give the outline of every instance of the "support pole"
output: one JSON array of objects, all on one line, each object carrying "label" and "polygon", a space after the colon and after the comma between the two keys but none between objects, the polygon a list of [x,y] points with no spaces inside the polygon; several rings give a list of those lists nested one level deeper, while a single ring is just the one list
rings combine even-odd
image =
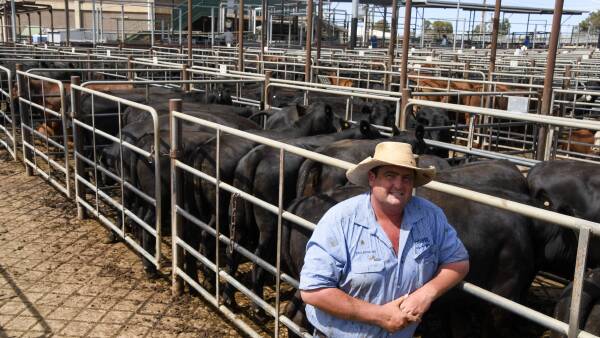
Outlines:
[{"label": "support pole", "polygon": [[[397,0],[392,0],[392,15],[390,33],[390,40],[388,48],[387,69],[388,72],[392,72],[394,63],[395,51],[396,38],[397,34],[398,10]],[[392,75],[387,73],[385,77],[384,90],[391,90],[390,84],[392,79]]]},{"label": "support pole", "polygon": [[[492,26],[491,48],[490,51],[490,60],[488,72],[488,79],[492,80],[492,74],[495,70],[496,57],[497,51],[497,44],[499,25],[500,12],[501,4],[501,0],[495,0],[495,8]],[[485,107],[491,107],[491,97],[487,96],[485,100]],[[491,91],[490,85],[487,84],[484,86],[489,87],[484,90]]]},{"label": "support pole", "polygon": [[[261,7],[261,40],[261,45],[260,58],[261,62],[264,61],[264,50],[267,45],[266,43],[267,25],[268,10],[267,7],[267,0],[262,0]],[[264,63],[263,66],[264,68]]]},{"label": "support pole", "polygon": [[322,25],[323,15],[323,4],[324,0],[319,0],[318,7],[318,13],[316,38],[316,47],[317,49],[316,62],[315,62],[318,67],[319,64],[319,60],[321,56]]},{"label": "support pole", "polygon": [[[215,36],[215,22],[214,7],[211,7],[211,17],[210,21],[211,27],[211,48],[214,48]],[[180,43],[181,45],[181,40]]]},{"label": "support pole", "polygon": [[193,9],[192,4],[192,0],[187,0],[188,2],[187,24],[188,32],[187,36],[188,42],[187,40],[188,52],[188,66],[191,67],[193,66],[192,57],[192,13]]},{"label": "support pole", "polygon": [[352,16],[351,23],[350,36],[350,40],[348,48],[352,49],[356,47],[357,32],[358,19],[358,16],[359,0],[352,0]]},{"label": "support pole", "polygon": [[485,48],[485,30],[486,32],[485,23],[485,19],[487,6],[486,5],[486,0],[483,0],[483,7],[484,7],[482,11],[481,20],[480,32],[481,34],[481,47],[482,49]]},{"label": "support pole", "polygon": [[305,73],[305,82],[311,82],[311,68],[312,46],[312,32],[313,4],[313,0],[307,0],[307,5],[306,28],[306,40]]},{"label": "support pole", "polygon": [[94,49],[96,45],[97,32],[96,9],[96,1],[94,0],[92,0],[92,31],[93,45]]},{"label": "support pole", "polygon": [[29,42],[31,45],[33,42],[32,35],[31,24],[31,20],[30,13],[26,13],[27,18],[28,22],[28,26]]},{"label": "support pole", "polygon": [[[541,101],[542,101],[540,115],[551,115],[551,102],[552,88],[556,58],[557,49],[560,32],[560,28],[563,9],[564,0],[556,0],[555,3],[552,26],[550,37],[546,68],[544,82],[544,86]],[[546,146],[546,138],[548,130],[548,126],[542,126],[539,131],[538,135],[537,160],[543,160]]]},{"label": "support pole", "polygon": [[460,0],[457,1],[456,14],[456,18],[454,30],[453,39],[453,51],[457,50],[456,49],[456,38],[458,31],[458,24],[460,13]]},{"label": "support pole", "polygon": [[[76,194],[79,199],[85,200],[85,192],[86,186],[81,181],[77,179],[77,176],[85,176],[85,171],[83,162],[80,157],[84,153],[83,134],[83,129],[75,123],[73,123],[73,140],[75,151],[78,155],[74,157],[76,178],[75,181]],[[81,92],[75,89],[71,98],[71,106],[72,110],[71,114],[71,118],[75,120],[80,118],[79,114],[81,113]],[[77,215],[78,219],[83,219],[87,218],[87,213],[85,208],[79,203],[77,203]],[[81,81],[80,76],[71,76],[71,83],[74,85],[80,85]]]},{"label": "support pole", "polygon": [[12,0],[11,3],[11,19],[12,31],[12,35],[13,43],[16,43],[17,41],[17,36],[16,34],[17,30],[16,21],[17,23],[16,15],[15,0]]},{"label": "support pole", "polygon": [[[124,22],[125,18],[124,13],[124,6],[125,5],[121,4],[121,41],[124,45],[125,39],[125,26]],[[181,25],[181,20],[180,23]],[[181,31],[181,26],[180,29]]]},{"label": "support pole", "polygon": [[[182,141],[181,133],[182,123],[182,119],[173,119],[173,111],[182,112],[182,99],[169,99],[170,125],[169,129],[171,133],[170,138],[172,146],[170,152],[171,162],[170,160],[171,174],[171,210],[176,210],[176,206],[182,202],[182,193],[184,189],[182,182],[181,170],[174,165],[178,158],[181,152],[180,145]],[[183,279],[177,274],[177,270],[184,270],[183,249],[177,243],[177,238],[183,235],[182,219],[179,213],[171,212],[172,234],[172,248],[173,266],[175,267],[172,272],[172,296],[177,297],[182,295],[184,288]]]},{"label": "support pole", "polygon": [[52,33],[51,38],[51,42],[53,45],[55,41],[54,38],[54,20],[53,11],[51,7],[49,11],[50,17],[50,29]]},{"label": "support pole", "polygon": [[39,11],[37,12],[38,16],[39,34],[38,33],[39,39],[39,43],[43,42],[42,41],[42,18],[41,11]]},{"label": "support pole", "polygon": [[244,35],[243,37],[244,29],[244,0],[239,0],[238,14],[239,18],[238,29],[238,71],[243,72],[244,70]]},{"label": "support pole", "polygon": [[384,6],[383,13],[383,30],[382,43],[381,47],[383,48],[385,46],[386,38],[386,32],[387,14],[387,6]]},{"label": "support pole", "polygon": [[408,75],[407,62],[408,64],[408,53],[410,41],[410,29],[412,0],[405,0],[405,10],[403,31],[402,52],[400,87],[402,95],[402,103],[401,110],[402,114],[399,122],[399,126],[400,130],[406,130],[406,116],[402,115],[405,113],[405,109],[404,109],[407,104],[410,97],[410,93],[407,85]]},{"label": "support pole", "polygon": [[[9,4],[7,3],[5,3],[3,7],[3,13],[2,28],[3,38],[4,42],[8,42],[9,38],[8,37],[8,8]],[[11,25],[13,24],[12,22]]]}]

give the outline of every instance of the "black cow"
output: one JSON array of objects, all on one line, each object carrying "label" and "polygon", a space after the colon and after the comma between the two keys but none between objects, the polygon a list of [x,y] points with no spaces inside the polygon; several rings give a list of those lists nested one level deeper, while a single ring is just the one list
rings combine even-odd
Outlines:
[{"label": "black cow", "polygon": [[[596,164],[567,160],[540,162],[529,171],[527,179],[531,196],[540,205],[549,210],[595,222],[600,222],[600,167]],[[568,279],[573,277],[578,239],[576,231],[553,224],[545,226],[539,226],[535,232],[536,242],[545,244],[538,247],[540,260],[540,269],[553,273]],[[588,254],[588,267],[595,268],[600,266],[600,247],[597,236],[592,236]]]},{"label": "black cow", "polygon": [[[433,202],[442,208],[469,252],[471,267],[466,280],[500,295],[516,301],[521,301],[535,274],[532,242],[530,236],[531,225],[529,219],[512,213],[459,198],[453,197],[424,188],[419,188],[417,193]],[[452,329],[445,332],[423,328],[423,336],[444,337],[452,332],[456,337],[473,336],[503,337],[512,336],[509,315],[503,311],[453,290],[436,302],[427,316],[438,313],[444,321],[451,321]],[[529,197],[526,193],[519,193],[518,190],[526,186],[525,179],[511,163],[500,161],[487,161],[441,171],[436,180],[519,201],[527,201]],[[365,191],[365,188],[346,186],[332,191],[326,195],[321,194],[297,199],[287,210],[316,223],[325,211],[338,202]],[[287,272],[296,278],[301,270],[307,240],[310,236],[310,231],[285,221],[283,231],[283,256]],[[295,318],[303,318],[298,313],[302,304],[297,299],[289,303],[287,314]],[[513,185],[519,188],[507,190],[496,188],[495,184]],[[471,316],[475,316],[478,322],[471,324]],[[485,175],[480,172],[490,173]]]},{"label": "black cow", "polygon": [[[425,131],[424,138],[447,143],[452,143],[452,136],[448,128],[440,128],[442,127],[451,125],[450,120],[448,117],[448,112],[444,109],[428,107],[423,107],[417,111],[415,115],[411,114],[408,114],[407,127],[409,129],[414,129],[417,125],[421,125],[425,127]],[[428,149],[428,153],[444,158],[448,158],[449,154],[448,150],[446,149],[429,146]]]},{"label": "black cow", "polygon": [[[579,317],[579,328],[600,337],[600,269],[595,269],[588,272],[584,280]],[[573,288],[572,282],[564,290],[555,308],[554,317],[555,318],[568,323],[570,314],[571,299]],[[552,331],[550,338],[566,338],[567,336]]]},{"label": "black cow", "polygon": [[[334,167],[328,166],[316,161],[306,160],[302,165],[299,171],[298,185],[296,191],[298,197],[307,196],[332,190],[347,183],[344,170]],[[341,140],[319,148],[315,151],[328,156],[353,163],[357,163],[368,156],[372,155],[377,144],[383,140]],[[413,148],[413,152],[417,154],[422,154],[425,150],[426,146],[423,140],[423,130],[421,126],[414,132],[402,132],[396,131],[396,135],[386,141],[393,141],[410,143]]]},{"label": "black cow", "polygon": [[[213,215],[216,208],[216,192],[213,184],[197,177],[186,176],[185,181],[187,208],[194,215],[204,222],[214,226],[215,217],[219,217],[221,226],[227,226],[227,214],[230,197],[225,191],[221,191],[219,203],[219,215]],[[257,130],[252,133],[277,140],[302,136],[315,135],[332,132],[336,130],[335,124],[336,120],[330,106],[318,102],[308,107],[308,113],[290,127],[276,130]],[[220,161],[220,180],[232,184],[235,169],[241,158],[256,146],[255,142],[230,135],[222,135],[219,142],[221,154]],[[186,162],[190,164],[195,168],[209,175],[215,176],[216,154],[217,141],[215,137],[189,153],[190,155]],[[211,258],[214,254],[214,241],[208,233],[203,231],[200,238],[196,232],[183,230],[188,244],[194,247],[201,245],[200,250]],[[186,272],[197,280],[196,262],[194,256],[186,255]],[[213,273],[208,272],[204,275],[212,285]]]},{"label": "black cow", "polygon": [[[155,182],[154,159],[143,157],[124,146],[123,151],[123,176],[125,180],[149,196],[155,196]],[[158,118],[158,125],[160,133],[160,142],[161,192],[162,210],[161,221],[164,227],[163,233],[167,233],[170,222],[170,164],[168,154],[170,149],[169,128],[169,116],[163,115]],[[150,152],[154,149],[154,130],[152,120],[148,119],[126,125],[123,129],[122,134],[124,140],[140,148]],[[186,114],[242,130],[257,128],[256,124],[235,114],[200,112],[194,111],[195,104],[186,103],[184,107]],[[125,189],[125,206],[141,219],[150,225],[154,224],[156,217],[153,206],[129,189]],[[182,122],[182,140],[184,149],[192,149],[213,137],[215,131],[187,122]],[[120,171],[120,155],[119,144],[115,143],[103,150],[101,162],[111,171],[117,175]],[[144,249],[150,253],[154,254],[154,237],[142,228],[134,226],[134,230]],[[149,277],[153,277],[157,274],[153,265],[143,257],[142,259],[145,269]]]},{"label": "black cow", "polygon": [[[272,213],[240,198],[233,196],[230,205],[230,216],[236,220],[234,235],[237,241],[250,249],[254,249],[256,255],[270,262],[274,260],[275,246],[274,242],[276,231],[277,217]],[[255,148],[242,158],[236,168],[233,184],[238,188],[272,204],[278,204],[278,185],[279,159],[279,150],[263,145]],[[372,139],[381,138],[381,134],[366,121],[361,121],[360,125],[338,133],[285,140],[288,144],[309,150],[313,150],[323,144],[329,144],[338,140]],[[284,160],[284,170],[283,207],[287,206],[296,195],[295,191],[298,175],[298,170],[305,158],[286,152]],[[254,290],[258,295],[262,294],[264,281],[264,272],[262,268],[256,265],[253,271],[252,283]],[[235,255],[231,262],[230,272],[235,272],[237,268],[237,259]]]}]

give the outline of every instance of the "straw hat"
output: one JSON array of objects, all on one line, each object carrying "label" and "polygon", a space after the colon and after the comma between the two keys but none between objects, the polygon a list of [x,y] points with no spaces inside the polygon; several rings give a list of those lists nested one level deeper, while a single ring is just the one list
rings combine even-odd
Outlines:
[{"label": "straw hat", "polygon": [[346,176],[351,183],[361,186],[369,186],[368,177],[368,172],[375,167],[389,165],[394,166],[398,166],[415,170],[415,177],[414,186],[417,187],[429,183],[435,176],[435,167],[423,168],[418,168],[415,160],[416,156],[413,154],[411,145],[407,143],[393,142],[382,142],[376,145],[374,157],[368,157],[355,166],[351,168],[346,172]]}]

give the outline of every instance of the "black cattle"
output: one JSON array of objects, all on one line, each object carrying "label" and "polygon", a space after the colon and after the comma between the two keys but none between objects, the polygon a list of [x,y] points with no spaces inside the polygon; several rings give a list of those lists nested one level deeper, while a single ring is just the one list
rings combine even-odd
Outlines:
[{"label": "black cattle", "polygon": [[[340,187],[326,194],[317,194],[305,197],[301,197],[293,201],[287,209],[287,211],[311,222],[317,224],[323,214],[333,206],[338,203],[351,197],[358,195],[367,191],[367,188],[350,185],[348,186]],[[281,255],[282,260],[281,264],[282,270],[297,280],[300,278],[300,274],[304,261],[306,245],[312,234],[312,231],[288,221],[284,221],[282,227]],[[312,333],[312,327],[306,319],[305,312],[305,305],[302,301],[298,290],[292,299],[287,305],[285,309],[285,315],[297,324],[308,329]]]},{"label": "black cattle", "polygon": [[[450,120],[448,117],[448,113],[444,109],[428,107],[423,107],[414,114],[408,114],[407,127],[409,129],[414,129],[417,125],[421,125],[425,127],[425,131],[424,138],[447,143],[452,143],[452,136],[448,128],[440,128],[443,127],[451,126]],[[444,158],[448,158],[449,154],[448,150],[446,149],[429,146],[428,149],[428,153]]]},{"label": "black cattle", "polygon": [[[236,220],[234,235],[236,240],[251,250],[255,249],[255,254],[269,262],[273,262],[275,246],[274,242],[277,223],[277,217],[270,212],[233,195],[230,205],[230,216]],[[255,148],[242,158],[236,168],[233,184],[236,187],[272,204],[277,205],[279,183],[277,179],[279,171],[279,150],[262,145]],[[366,121],[361,121],[360,125],[337,133],[284,140],[288,144],[309,150],[313,150],[323,144],[328,144],[338,140],[344,139],[348,140],[381,138],[381,134]],[[287,206],[296,195],[295,191],[298,175],[298,170],[303,161],[304,157],[285,152],[284,164],[283,207]],[[264,279],[264,272],[261,267],[255,266],[252,277],[252,283],[254,290],[258,295],[262,294]],[[230,272],[235,272],[237,268],[237,255],[232,255]]]},{"label": "black cattle", "polygon": [[[541,206],[549,210],[595,222],[600,222],[600,167],[596,164],[580,162],[580,161],[561,160],[557,161],[540,162],[529,171],[527,179],[531,196]],[[572,278],[574,270],[578,239],[576,231],[553,224],[545,226],[539,226],[535,234],[537,243],[545,243],[538,247],[540,260],[540,269],[553,273],[568,279]],[[589,248],[587,265],[592,268],[600,267],[600,245],[598,245],[599,236],[592,236]]]},{"label": "black cattle", "polygon": [[423,154],[425,155],[421,155],[417,158],[417,162],[418,166],[422,168],[433,167],[438,171],[448,169],[450,168],[450,165],[446,159],[433,155]]},{"label": "black cattle", "polygon": [[[585,277],[583,287],[581,298],[581,304],[579,316],[579,329],[600,337],[600,269],[595,269],[588,272]],[[568,323],[570,316],[570,309],[572,298],[573,285],[571,282],[564,290],[555,308],[554,317],[555,318]],[[552,331],[550,338],[566,338],[567,336]]]},{"label": "black cattle", "polygon": [[[155,180],[154,159],[143,157],[124,146],[123,151],[123,176],[125,180],[147,195],[155,197]],[[170,149],[169,128],[169,116],[161,115],[157,121],[160,134],[160,143],[161,192],[162,210],[161,221],[164,227],[163,233],[167,233],[170,222],[170,164],[168,154]],[[154,150],[154,129],[152,120],[148,119],[126,125],[122,130],[123,139],[135,146],[150,152]],[[235,114],[221,114],[217,111],[210,112],[194,111],[196,104],[184,103],[184,110],[186,114],[242,130],[257,128],[256,124]],[[182,125],[182,148],[190,150],[214,136],[214,130],[184,121]],[[148,224],[154,224],[156,217],[153,206],[129,189],[125,189],[125,206],[137,216]],[[102,151],[101,161],[109,170],[118,175],[120,171],[120,147],[118,143],[114,143]],[[134,230],[144,249],[150,253],[154,254],[154,237],[142,228],[134,225]],[[142,260],[148,276],[153,277],[156,273],[153,265],[143,257]],[[105,180],[105,185],[110,184],[110,180]]]},{"label": "black cattle", "polygon": [[265,129],[271,130],[275,129],[288,127],[297,121],[306,114],[306,107],[299,104],[285,106],[280,109],[271,109],[263,111],[257,112],[249,117],[254,121],[259,122],[260,118],[266,117]]},{"label": "black cattle", "polygon": [[[307,196],[332,190],[347,183],[344,170],[336,167],[328,166],[316,161],[305,160],[300,169],[298,176],[297,197]],[[375,146],[383,140],[341,140],[319,148],[315,150],[316,152],[352,163],[356,163],[373,154]],[[414,134],[411,132],[396,132],[396,135],[385,141],[393,141],[410,143],[413,148],[413,152],[417,154],[422,154],[425,150],[426,146],[423,140],[423,130],[420,126]]]},{"label": "black cattle", "polygon": [[[219,214],[215,216],[216,204],[216,192],[213,184],[197,177],[186,177],[186,208],[201,220],[214,226],[215,218],[219,217],[221,226],[227,226],[227,213],[230,196],[226,191],[221,191],[219,203]],[[312,135],[316,135],[335,131],[335,117],[330,107],[321,103],[315,103],[307,108],[309,112],[289,128],[274,130],[257,130],[252,133],[277,140]],[[220,140],[220,180],[232,184],[235,168],[243,156],[256,146],[254,142],[230,135],[221,135]],[[215,138],[191,151],[186,163],[190,163],[193,167],[211,176],[215,177],[216,153],[216,146],[217,142]],[[194,247],[201,245],[201,251],[209,257],[213,255],[214,241],[207,232],[201,232],[201,239],[196,232],[189,233],[184,231],[188,244]],[[197,280],[196,262],[194,256],[186,255],[186,272]],[[206,272],[204,276],[209,279],[208,284],[212,284],[213,273]]]},{"label": "black cattle", "polygon": [[[527,218],[505,211],[423,188],[418,188],[417,194],[432,201],[443,209],[449,221],[454,227],[469,252],[471,268],[466,280],[504,297],[517,301],[521,301],[535,274],[532,242],[530,237],[531,223]],[[449,322],[444,332],[426,327],[422,328],[424,337],[444,337],[452,334],[456,337],[478,336],[497,337],[512,337],[510,316],[506,312],[454,290],[437,300],[427,316],[438,314],[444,322]],[[529,197],[526,193],[518,193],[526,184],[525,179],[512,163],[501,161],[486,161],[441,171],[435,180],[518,201],[527,201]],[[331,191],[326,195],[322,194],[298,198],[287,210],[316,223],[325,211],[338,202],[365,191],[365,188],[346,186]],[[301,269],[306,245],[310,231],[285,221],[282,238],[284,265],[290,275],[297,277]],[[297,299],[291,302],[286,312],[289,316],[300,319],[301,302]],[[510,189],[496,188],[495,184],[502,184]],[[471,323],[473,315],[477,321]]]}]

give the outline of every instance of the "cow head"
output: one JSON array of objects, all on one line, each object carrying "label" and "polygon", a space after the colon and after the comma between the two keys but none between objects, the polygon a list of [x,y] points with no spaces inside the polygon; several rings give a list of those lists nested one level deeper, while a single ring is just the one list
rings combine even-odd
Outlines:
[{"label": "cow head", "polygon": [[360,124],[360,131],[364,138],[369,139],[377,139],[382,137],[381,133],[375,128],[367,121],[361,119]]},{"label": "cow head", "polygon": [[596,131],[596,132],[594,135],[594,144],[591,148],[592,153],[597,155],[600,154],[600,131]]}]

